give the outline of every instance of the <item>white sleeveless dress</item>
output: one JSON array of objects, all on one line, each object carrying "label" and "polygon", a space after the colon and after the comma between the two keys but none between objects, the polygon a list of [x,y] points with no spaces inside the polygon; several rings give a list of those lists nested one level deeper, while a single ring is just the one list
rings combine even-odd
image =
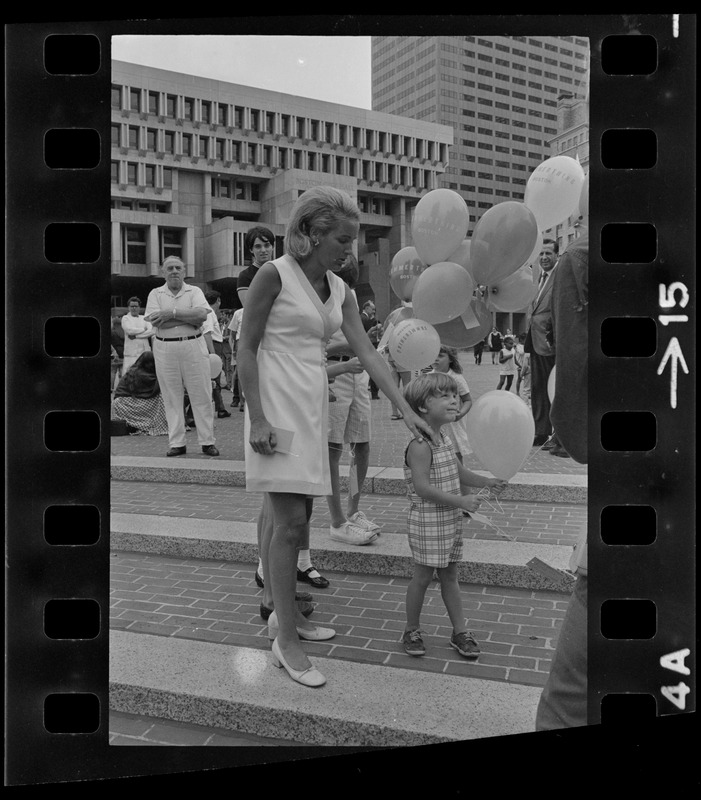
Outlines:
[{"label": "white sleeveless dress", "polygon": [[256,453],[249,444],[250,420],[246,404],[244,437],[246,470],[246,490],[253,492],[281,492],[319,496],[331,494],[328,448],[328,384],[325,366],[326,342],[342,323],[342,304],[345,297],[345,283],[331,271],[326,273],[331,292],[327,303],[322,302],[294,258],[286,255],[271,262],[277,268],[281,281],[281,290],[272,306],[257,355],[260,394],[263,412],[271,425],[294,433],[289,453],[275,453],[269,456]]}]

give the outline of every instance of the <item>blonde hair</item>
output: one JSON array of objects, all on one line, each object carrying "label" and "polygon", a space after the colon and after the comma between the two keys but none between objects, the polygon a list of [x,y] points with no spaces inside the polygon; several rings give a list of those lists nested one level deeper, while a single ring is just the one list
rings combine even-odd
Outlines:
[{"label": "blonde hair", "polygon": [[425,413],[426,400],[430,397],[438,397],[443,393],[449,391],[457,393],[458,388],[455,380],[446,373],[434,372],[418,376],[407,385],[404,391],[405,399],[414,412],[418,414]]},{"label": "blonde hair", "polygon": [[359,209],[347,193],[330,186],[318,186],[305,191],[298,199],[293,208],[284,239],[285,252],[297,260],[303,259],[310,255],[314,248],[311,233],[312,227],[322,234],[327,232],[344,220],[359,221],[360,217]]},{"label": "blonde hair", "polygon": [[458,373],[462,373],[463,370],[458,358],[458,350],[454,347],[442,344],[440,347],[439,353],[441,354],[445,353],[449,359],[449,368]]}]

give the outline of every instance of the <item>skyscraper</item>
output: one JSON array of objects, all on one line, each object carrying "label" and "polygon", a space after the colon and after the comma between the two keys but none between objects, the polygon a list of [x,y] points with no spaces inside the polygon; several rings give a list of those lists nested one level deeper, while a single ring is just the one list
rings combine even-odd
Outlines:
[{"label": "skyscraper", "polygon": [[446,36],[430,37],[377,36],[372,38],[372,109],[451,126],[455,137],[446,170],[438,177],[438,186],[458,191],[465,199],[471,214],[471,235],[475,222],[494,204],[508,200],[522,201],[528,177],[539,164],[553,155],[552,143],[561,133],[558,123],[558,98],[566,96],[584,99],[587,88],[589,41],[576,37],[505,37]]}]

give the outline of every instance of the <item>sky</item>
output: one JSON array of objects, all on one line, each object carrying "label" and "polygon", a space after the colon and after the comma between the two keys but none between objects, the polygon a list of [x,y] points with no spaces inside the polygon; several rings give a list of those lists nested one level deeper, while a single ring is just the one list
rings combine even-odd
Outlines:
[{"label": "sky", "polygon": [[234,36],[190,35],[121,35],[112,37],[112,59],[265,89],[361,108],[371,109],[371,88],[370,37],[352,36],[262,36],[254,35]]}]

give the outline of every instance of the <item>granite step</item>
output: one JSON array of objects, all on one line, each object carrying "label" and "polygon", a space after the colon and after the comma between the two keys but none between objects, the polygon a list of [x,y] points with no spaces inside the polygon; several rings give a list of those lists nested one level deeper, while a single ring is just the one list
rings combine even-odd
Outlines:
[{"label": "granite step", "polygon": [[[111,480],[164,482],[173,483],[195,483],[212,485],[245,486],[245,462],[214,458],[210,459],[181,457],[173,458],[161,457],[111,456]],[[587,504],[587,476],[579,474],[557,474],[530,472],[522,472],[515,475],[501,496],[501,500],[552,503]],[[364,489],[367,494],[405,495],[406,488],[402,469],[391,467],[369,467]],[[340,468],[341,492],[347,491],[348,485],[349,467],[342,464]],[[486,471],[476,470],[479,474],[488,475]]]},{"label": "granite step", "polygon": [[[256,523],[231,520],[216,520],[174,516],[125,513],[112,513],[110,518],[111,546],[112,551],[127,551],[258,564]],[[571,578],[566,574],[549,575],[547,569],[537,571],[527,565],[534,558],[556,570],[567,571],[572,550],[567,546],[500,540],[472,539],[464,543],[462,561],[457,569],[460,582],[495,586],[564,592],[571,592]],[[372,575],[412,577],[413,563],[404,535],[383,535],[370,546],[356,547],[330,540],[325,529],[312,528],[310,534],[315,566],[321,570]]]},{"label": "granite step", "polygon": [[314,656],[313,663],[327,676],[327,684],[315,690],[293,682],[282,669],[274,668],[269,651],[264,650],[115,630],[110,631],[109,704],[112,711],[136,714],[324,746],[366,746],[389,747],[423,745],[532,732],[541,687],[499,682],[443,673],[439,674]]}]

